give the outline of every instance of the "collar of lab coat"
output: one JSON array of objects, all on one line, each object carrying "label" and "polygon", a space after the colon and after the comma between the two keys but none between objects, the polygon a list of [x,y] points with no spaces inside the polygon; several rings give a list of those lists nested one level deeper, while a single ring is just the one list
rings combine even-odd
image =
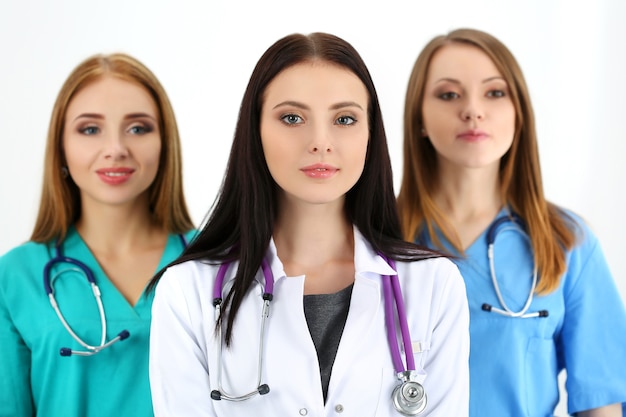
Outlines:
[{"label": "collar of lab coat", "polygon": [[[367,240],[365,239],[356,226],[353,227],[354,237],[354,252],[355,276],[360,276],[371,279],[378,279],[382,275],[397,275],[397,273],[382,257],[375,252]],[[270,242],[266,258],[273,274],[275,283],[286,277],[283,265],[277,255],[277,251],[273,237]],[[264,284],[262,274],[257,274],[256,280],[261,284]],[[230,278],[234,278],[234,273]]]}]

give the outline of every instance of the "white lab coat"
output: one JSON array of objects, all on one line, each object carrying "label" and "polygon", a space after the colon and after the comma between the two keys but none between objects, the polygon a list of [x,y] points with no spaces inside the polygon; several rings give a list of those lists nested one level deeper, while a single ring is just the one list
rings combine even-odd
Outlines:
[{"label": "white lab coat", "polygon": [[[281,416],[399,416],[392,403],[391,393],[399,383],[394,370],[385,327],[384,300],[380,275],[396,273],[370,246],[355,227],[355,280],[348,316],[332,371],[326,404],[323,399],[317,354],[308,329],[303,309],[304,276],[286,277],[272,241],[267,259],[275,277],[274,295],[266,327],[264,363],[261,381],[269,385],[270,393],[241,402],[211,400],[210,392],[217,387],[217,347],[220,342],[215,335],[215,319],[212,290],[218,266],[195,261],[184,263],[167,269],[158,285],[153,305],[150,354],[150,379],[155,415],[159,417],[228,416]],[[451,261],[441,258],[409,263],[398,262],[397,267],[406,307],[416,366],[428,398],[428,404],[421,416],[464,417],[468,415],[469,391],[469,316],[464,284],[458,269]],[[258,372],[258,350],[261,321],[263,274],[259,272],[253,288],[244,299],[235,322],[231,348],[222,351],[222,386],[228,394],[242,395],[256,389]],[[237,266],[234,262],[225,278],[224,295],[230,287]]]}]

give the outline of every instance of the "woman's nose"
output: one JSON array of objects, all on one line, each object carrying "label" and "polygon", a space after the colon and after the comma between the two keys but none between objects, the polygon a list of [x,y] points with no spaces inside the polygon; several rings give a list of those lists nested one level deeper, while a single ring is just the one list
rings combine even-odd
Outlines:
[{"label": "woman's nose", "polygon": [[482,120],[484,117],[484,113],[480,105],[477,100],[469,100],[466,105],[463,109],[461,113],[461,118],[466,121],[469,121],[473,119],[478,120]]},{"label": "woman's nose", "polygon": [[128,149],[125,142],[124,137],[120,134],[113,134],[106,138],[106,142],[105,157],[110,159],[117,160],[122,159],[128,156]]},{"label": "woman's nose", "polygon": [[313,136],[312,140],[309,146],[309,153],[317,153],[324,152],[328,153],[332,151],[332,145],[331,136],[327,129],[322,127],[314,128]]},{"label": "woman's nose", "polygon": [[312,153],[325,152],[331,152],[331,148],[330,144],[326,145],[322,145],[318,146],[319,145],[316,144],[312,145],[309,151]]}]

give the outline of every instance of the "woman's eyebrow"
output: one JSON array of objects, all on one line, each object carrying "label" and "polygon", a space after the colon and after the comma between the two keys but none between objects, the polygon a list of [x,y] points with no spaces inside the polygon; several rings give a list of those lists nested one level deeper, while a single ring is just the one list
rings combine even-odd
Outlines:
[{"label": "woman's eyebrow", "polygon": [[[291,106],[299,108],[305,110],[310,110],[310,107],[303,103],[295,101],[289,100],[282,102],[272,108],[275,109],[284,106]],[[356,102],[352,101],[344,101],[346,102],[341,102],[334,104],[329,107],[331,110],[335,110],[348,107],[356,107],[363,110],[362,106]]]}]

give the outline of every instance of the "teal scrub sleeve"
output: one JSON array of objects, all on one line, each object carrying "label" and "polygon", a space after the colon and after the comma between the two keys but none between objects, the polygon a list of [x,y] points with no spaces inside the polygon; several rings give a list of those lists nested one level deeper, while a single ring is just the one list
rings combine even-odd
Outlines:
[{"label": "teal scrub sleeve", "polygon": [[[7,300],[3,285],[0,285],[0,404],[0,417],[29,417],[34,415],[34,409],[30,386],[31,353],[14,324],[11,315],[9,300]],[[10,269],[6,259],[0,258],[0,283],[10,283],[18,278],[10,276]]]}]

